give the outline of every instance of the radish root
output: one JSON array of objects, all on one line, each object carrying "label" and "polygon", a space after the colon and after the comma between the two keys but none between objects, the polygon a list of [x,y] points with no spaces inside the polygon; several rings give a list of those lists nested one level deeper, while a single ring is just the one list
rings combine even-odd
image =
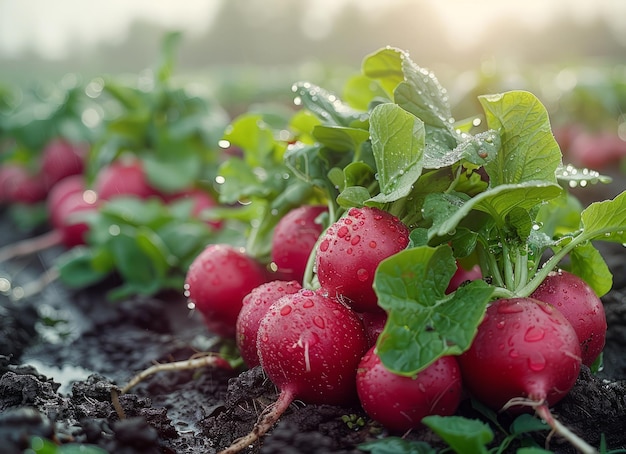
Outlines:
[{"label": "radish root", "polygon": [[136,385],[150,376],[158,372],[165,371],[171,371],[195,369],[203,367],[215,366],[226,369],[233,369],[227,361],[217,354],[205,354],[205,356],[197,357],[186,360],[168,363],[158,363],[152,366],[135,376],[120,390],[121,394],[125,394]]},{"label": "radish root", "polygon": [[35,238],[29,238],[0,248],[0,263],[2,263],[18,257],[30,255],[61,244],[63,238],[59,230],[52,230]]},{"label": "radish root", "polygon": [[543,400],[537,401],[527,398],[520,397],[509,400],[500,411],[504,411],[514,406],[528,406],[533,408],[535,412],[552,430],[547,440],[548,443],[553,434],[557,434],[566,440],[582,454],[598,454],[598,450],[592,446],[556,419],[551,412]]},{"label": "radish root", "polygon": [[244,436],[236,440],[228,447],[217,454],[235,454],[248,447],[265,435],[274,425],[291,404],[295,397],[294,393],[283,389],[275,402],[264,409],[251,432]]}]

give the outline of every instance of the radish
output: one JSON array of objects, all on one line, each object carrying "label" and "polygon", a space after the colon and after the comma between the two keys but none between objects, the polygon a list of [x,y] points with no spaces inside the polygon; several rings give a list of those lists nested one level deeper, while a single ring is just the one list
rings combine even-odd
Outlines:
[{"label": "radish", "polygon": [[361,405],[368,415],[391,431],[401,433],[420,426],[423,417],[431,415],[449,416],[455,413],[460,403],[462,391],[462,385],[460,369],[456,358],[452,356],[443,356],[415,376],[401,376],[390,371],[381,362],[380,357],[376,354],[375,347],[371,347],[362,359],[357,369],[356,386]]},{"label": "radish", "polygon": [[239,313],[236,324],[236,342],[241,355],[243,359],[250,368],[259,365],[260,361],[257,350],[257,334],[260,322],[270,306],[281,297],[287,294],[294,294],[303,287],[296,281],[287,281],[275,280],[262,284],[255,288],[247,295],[243,298],[243,306]]},{"label": "radish", "polygon": [[572,388],[581,369],[581,349],[574,329],[564,316],[552,305],[532,298],[509,298],[495,300],[488,308],[470,348],[459,356],[459,363],[464,384],[469,392],[487,406],[495,410],[509,410],[515,413],[530,407],[557,433],[564,437],[581,452],[592,453],[597,451],[552,417],[549,407],[561,400]]},{"label": "radish", "polygon": [[375,345],[377,340],[379,336],[382,332],[385,326],[388,317],[386,312],[382,309],[375,312],[364,312],[359,314],[365,329],[368,339],[370,347],[371,346]]},{"label": "radish", "polygon": [[350,208],[347,214],[329,227],[320,242],[316,252],[316,265],[317,275],[320,285],[329,292],[330,296],[335,296],[345,302],[358,312],[380,311],[375,293],[372,286],[376,269],[382,260],[406,248],[409,241],[409,230],[398,218],[385,211],[370,207]]},{"label": "radish", "polygon": [[294,280],[302,282],[310,255],[323,230],[322,224],[316,221],[321,214],[328,211],[327,206],[317,206],[306,205],[294,209],[287,213],[277,224],[273,232],[271,257],[273,262],[277,265],[277,272],[286,280]]},{"label": "radish", "polygon": [[117,197],[124,196],[134,196],[144,199],[153,196],[158,195],[158,191],[151,187],[147,180],[141,161],[135,158],[129,159],[122,158],[113,162],[98,172],[93,188],[101,200],[110,200]]},{"label": "radish", "polygon": [[573,274],[563,270],[551,272],[531,295],[531,297],[551,304],[559,310],[571,324],[576,332],[581,348],[583,365],[591,366],[603,350],[606,338],[607,324],[604,308],[601,300],[584,280]]},{"label": "radish", "polygon": [[0,197],[3,202],[10,203],[19,203],[31,205],[45,200],[47,193],[47,188],[42,179],[39,175],[29,172],[27,168],[21,165],[15,164],[6,164],[1,167],[0,176]]},{"label": "radish", "polygon": [[366,335],[358,317],[351,309],[317,292],[305,289],[295,293],[281,297],[270,307],[260,323],[257,342],[261,364],[270,379],[281,390],[275,405],[268,406],[251,432],[228,447],[221,453],[235,453],[248,446],[266,433],[277,421],[294,399],[300,399],[306,403],[338,405],[351,403],[357,399],[355,384],[357,366],[368,348]]},{"label": "radish", "polygon": [[49,219],[52,229],[38,237],[30,238],[6,246],[0,249],[0,262],[23,256],[30,255],[55,246],[62,245],[68,248],[85,243],[85,237],[88,227],[82,216],[78,216],[78,212],[97,210],[96,195],[91,191],[85,191],[82,176],[77,175],[63,179],[52,187],[46,200],[46,205]]},{"label": "radish", "polygon": [[202,314],[206,324],[210,331],[222,337],[234,338],[236,331],[236,321],[243,304],[244,297],[254,289],[267,281],[265,270],[260,264],[240,250],[230,245],[224,244],[210,244],[194,259],[187,272],[184,288],[184,295],[188,298],[190,307],[198,309]]},{"label": "radish", "polygon": [[481,269],[479,265],[475,265],[469,269],[465,269],[461,264],[457,263],[457,269],[451,279],[445,293],[448,294],[454,292],[460,286],[464,283],[470,281],[482,278],[482,273]]},{"label": "radish", "polygon": [[87,153],[87,147],[83,144],[74,144],[64,139],[58,138],[49,142],[43,149],[41,159],[41,171],[46,187],[50,188],[63,179],[69,176],[82,174],[84,169],[85,160]]}]

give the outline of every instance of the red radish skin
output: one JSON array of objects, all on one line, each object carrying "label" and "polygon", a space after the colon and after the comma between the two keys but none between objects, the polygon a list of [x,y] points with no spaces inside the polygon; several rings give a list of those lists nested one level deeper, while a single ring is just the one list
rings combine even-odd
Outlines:
[{"label": "red radish skin", "polygon": [[54,229],[60,233],[60,241],[67,249],[86,243],[86,236],[89,230],[89,226],[83,215],[87,212],[94,212],[98,209],[98,205],[95,196],[91,197],[89,192],[78,192],[66,196],[61,202],[56,205],[55,209],[51,214],[51,218],[54,223]]},{"label": "red radish skin", "polygon": [[482,279],[482,272],[479,265],[476,265],[469,269],[465,269],[459,264],[457,264],[457,269],[452,277],[448,286],[445,293],[448,294],[454,292],[459,287],[466,282],[475,280]]},{"label": "red radish skin", "polygon": [[132,196],[144,199],[149,197],[158,195],[158,191],[151,187],[147,180],[141,161],[134,159],[131,160],[119,159],[99,171],[93,186],[100,200],[109,200],[123,196]]},{"label": "red radish skin", "polygon": [[215,334],[227,338],[235,338],[237,317],[242,307],[244,297],[256,287],[266,282],[266,271],[260,264],[240,250],[227,244],[212,244],[203,250],[194,260],[190,266],[186,276],[184,292],[190,303],[202,313],[205,322],[209,330]]},{"label": "red radish skin", "polygon": [[257,343],[262,367],[270,379],[281,391],[275,404],[267,407],[252,431],[221,452],[225,454],[239,452],[264,435],[277,421],[295,398],[307,403],[338,405],[351,403],[357,399],[355,383],[357,366],[368,348],[366,335],[358,316],[349,308],[312,290],[301,290],[296,293],[283,296],[270,306],[259,327]]},{"label": "red radish skin", "polygon": [[241,355],[246,364],[251,368],[260,365],[257,346],[257,334],[261,320],[271,305],[282,296],[295,293],[303,288],[298,281],[289,281],[275,280],[262,284],[255,288],[247,295],[243,298],[243,306],[239,313],[236,324],[236,342]]},{"label": "red radish skin", "polygon": [[534,292],[529,296],[550,304],[557,308],[571,324],[576,332],[581,348],[583,365],[591,366],[603,350],[606,340],[607,322],[603,303],[588,284],[578,276],[563,270],[558,270],[550,273]]},{"label": "red radish skin", "polygon": [[2,197],[2,201],[9,203],[19,203],[27,205],[32,205],[44,201],[47,195],[47,189],[42,179],[39,175],[31,173],[23,166],[15,164],[7,164],[2,166],[0,174],[0,190]]},{"label": "red radish skin", "polygon": [[84,164],[88,149],[86,144],[82,144],[72,143],[64,139],[58,138],[49,142],[42,151],[41,162],[41,171],[44,182],[48,188],[53,187],[56,183],[69,176],[82,174],[84,169]]},{"label": "red radish skin", "polygon": [[[470,348],[458,357],[465,387],[479,400],[494,410],[500,410],[512,400],[524,398],[539,405],[551,406],[564,397],[574,385],[581,367],[581,352],[577,336],[573,328],[563,315],[551,305],[531,298],[498,299],[490,304]],[[522,409],[517,405],[516,410]]]},{"label": "red radish skin", "polygon": [[271,257],[277,268],[277,272],[286,280],[294,280],[302,282],[310,255],[323,230],[323,226],[319,223],[315,222],[319,215],[328,211],[327,206],[311,205],[306,205],[292,210],[283,217],[276,225],[273,236]]},{"label": "red radish skin", "polygon": [[[55,184],[49,191],[46,201],[46,206],[50,224],[54,226],[60,224],[61,222],[57,215],[59,210],[59,205],[68,197],[75,194],[82,194],[86,189],[85,178],[81,175],[73,175],[63,179]],[[95,192],[91,192],[91,196],[94,200],[96,198]]]},{"label": "red radish skin", "polygon": [[369,345],[373,347],[376,343],[378,338],[384,329],[386,322],[388,317],[386,312],[382,310],[374,312],[365,312],[359,314],[365,329],[368,340]]},{"label": "red radish skin", "polygon": [[382,363],[372,346],[362,359],[357,369],[356,386],[361,405],[367,414],[393,433],[404,433],[412,429],[420,427],[422,418],[431,415],[449,416],[455,413],[461,401],[462,385],[460,369],[456,358],[452,356],[443,356],[413,377],[402,376],[389,371]]},{"label": "red radish skin", "polygon": [[373,287],[374,275],[379,263],[386,258],[405,249],[409,241],[409,230],[398,218],[380,209],[369,207],[351,208],[346,215],[329,227],[320,242],[316,254],[316,264],[317,276],[321,286],[329,292],[330,296],[339,298],[358,312],[368,312],[380,310]]}]

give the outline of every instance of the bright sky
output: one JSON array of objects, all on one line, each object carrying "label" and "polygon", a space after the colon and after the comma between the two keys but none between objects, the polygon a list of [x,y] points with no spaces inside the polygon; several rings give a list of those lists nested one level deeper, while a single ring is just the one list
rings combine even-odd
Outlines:
[{"label": "bright sky", "polygon": [[[186,29],[189,33],[200,33],[208,26],[223,0],[109,0],[102,2],[79,0],[0,0],[0,57],[11,57],[30,49],[51,59],[65,57],[67,43],[80,42],[87,47],[104,41],[122,42],[130,25],[137,18],[158,23],[170,28]],[[531,26],[543,26],[558,14],[567,11],[582,21],[603,17],[607,19],[611,27],[620,31],[626,43],[626,0],[525,0],[518,2],[499,0],[302,0],[308,3],[308,14],[302,23],[304,31],[312,37],[322,37],[329,31],[331,20],[345,2],[374,14],[387,5],[400,2],[417,7],[423,1],[427,1],[441,14],[450,34],[462,37],[458,45],[470,46],[478,41],[488,28],[487,24],[500,17],[513,15],[519,20]],[[294,0],[248,0],[251,6],[270,12],[269,4],[279,7],[282,2]]]}]

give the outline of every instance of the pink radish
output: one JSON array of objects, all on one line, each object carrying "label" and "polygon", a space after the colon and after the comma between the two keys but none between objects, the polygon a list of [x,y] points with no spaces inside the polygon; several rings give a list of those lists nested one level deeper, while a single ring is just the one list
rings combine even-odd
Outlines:
[{"label": "pink radish", "polygon": [[240,250],[226,244],[212,244],[205,248],[194,260],[187,271],[184,294],[188,298],[190,306],[196,308],[202,313],[205,322],[210,331],[220,336],[234,338],[236,331],[236,321],[243,304],[243,298],[255,288],[267,281],[265,269],[253,259]]},{"label": "pink radish", "polygon": [[117,197],[124,196],[132,196],[144,199],[153,196],[158,195],[158,191],[151,187],[147,180],[141,161],[135,158],[129,159],[120,158],[99,171],[94,184],[93,188],[101,200],[110,200]]},{"label": "pink radish", "polygon": [[303,287],[296,281],[282,281],[276,280],[262,284],[254,289],[247,295],[243,298],[243,306],[239,313],[236,324],[236,342],[241,355],[243,359],[250,368],[260,364],[257,347],[257,334],[261,320],[271,305],[282,296],[295,293]]},{"label": "pink radish", "polygon": [[476,265],[469,269],[464,269],[461,264],[457,264],[457,269],[451,279],[445,293],[448,294],[454,291],[465,282],[483,278],[482,277],[482,272],[479,265]]},{"label": "pink radish", "polygon": [[593,453],[597,451],[553,417],[549,408],[560,400],[572,389],[581,368],[581,350],[574,328],[554,306],[532,298],[497,299],[488,308],[470,348],[458,357],[464,384],[470,393],[487,406],[495,410],[509,410],[516,413],[531,407],[557,433],[565,438],[582,453]]},{"label": "pink radish", "polygon": [[365,329],[368,339],[369,345],[371,346],[375,345],[377,340],[379,336],[382,332],[385,326],[387,319],[387,313],[382,309],[375,312],[365,312],[359,314]]},{"label": "pink radish", "polygon": [[47,188],[42,179],[38,174],[29,172],[27,168],[21,165],[15,164],[5,164],[0,169],[0,196],[3,202],[10,203],[19,203],[31,205],[45,200],[47,193]]},{"label": "pink radish", "polygon": [[513,298],[494,301],[489,307],[469,350],[462,354],[459,358],[465,384],[476,397],[491,408],[499,410],[513,399],[526,398],[538,404],[553,405],[568,393],[577,379],[581,363],[581,354],[577,336],[572,326],[559,311],[549,304],[530,298]]},{"label": "pink radish", "polygon": [[58,138],[51,141],[43,148],[41,159],[41,173],[47,188],[50,188],[63,179],[69,176],[82,174],[84,169],[84,163],[88,150],[86,144],[78,144],[72,143],[64,139]]},{"label": "pink radish", "polygon": [[297,293],[283,296],[271,305],[260,324],[257,343],[262,367],[272,381],[280,390],[278,400],[263,413],[252,432],[236,441],[221,453],[235,453],[248,446],[267,432],[296,398],[308,403],[339,405],[349,403],[357,399],[355,384],[357,366],[368,347],[365,332],[357,315],[347,307],[311,290],[301,290]]},{"label": "pink radish", "polygon": [[358,312],[378,311],[377,298],[372,286],[376,269],[382,260],[406,248],[409,241],[409,230],[399,219],[387,212],[376,208],[365,207],[361,208],[351,208],[346,215],[329,227],[320,242],[317,250],[316,263],[317,276],[322,287],[328,291],[330,295],[341,299]]},{"label": "pink radish", "polygon": [[292,210],[285,215],[277,224],[273,233],[271,257],[273,262],[277,265],[277,272],[286,280],[294,280],[302,282],[311,252],[323,230],[323,225],[316,221],[320,214],[328,211],[326,206],[315,206],[305,205]]},{"label": "pink radish", "polygon": [[398,375],[388,370],[382,363],[375,351],[375,347],[371,347],[362,359],[357,370],[356,385],[361,405],[368,415],[392,432],[402,433],[420,426],[423,417],[431,415],[449,416],[455,413],[460,403],[462,391],[461,375],[457,359],[452,356],[441,357],[425,369],[412,377]]},{"label": "pink radish", "polygon": [[604,348],[606,338],[607,324],[604,308],[601,300],[584,280],[573,274],[563,270],[552,271],[530,296],[550,304],[557,308],[571,324],[576,332],[581,348],[583,365],[591,366]]}]

